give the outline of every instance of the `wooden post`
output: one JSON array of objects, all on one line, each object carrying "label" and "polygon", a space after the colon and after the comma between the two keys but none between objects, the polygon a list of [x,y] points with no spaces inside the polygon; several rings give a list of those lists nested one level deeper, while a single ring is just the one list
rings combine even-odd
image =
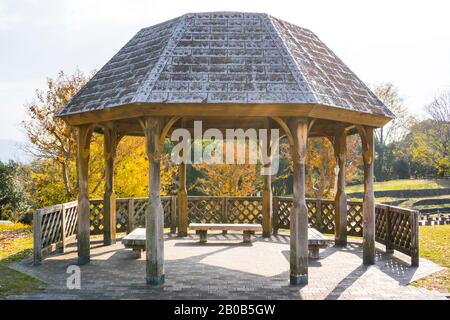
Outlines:
[{"label": "wooden post", "polygon": [[374,184],[374,128],[365,126],[359,128],[363,145],[364,178],[363,218],[363,263],[366,265],[371,265],[375,263],[375,207]]},{"label": "wooden post", "polygon": [[65,210],[65,206],[63,203],[61,206],[61,235],[62,249],[62,253],[66,252],[65,251],[66,241],[66,231],[65,233],[66,225],[66,219]]},{"label": "wooden post", "polygon": [[278,232],[278,223],[279,205],[279,201],[278,197],[273,197],[273,201],[272,216],[272,220],[273,234],[277,234]]},{"label": "wooden post", "polygon": [[107,128],[104,131],[104,153],[105,175],[104,209],[103,213],[104,219],[104,245],[108,245],[115,244],[116,240],[116,197],[114,189],[114,161],[117,143],[117,137],[116,133],[113,129]]},{"label": "wooden post", "polygon": [[128,233],[130,233],[134,230],[135,226],[135,218],[134,199],[129,199],[128,208]]},{"label": "wooden post", "polygon": [[293,207],[291,212],[290,229],[290,283],[293,285],[308,284],[308,211],[305,196],[305,172],[307,148],[308,124],[307,119],[299,118],[294,118],[289,123],[290,132],[293,137],[294,143],[292,150],[293,172]]},{"label": "wooden post", "polygon": [[[264,181],[262,197],[262,219],[263,237],[270,237],[272,232],[272,211],[273,207],[272,200],[272,188],[271,183],[272,179],[271,175],[266,173],[263,177]],[[270,128],[270,124],[267,118],[265,124],[265,129],[270,133],[267,136],[267,144],[266,148],[267,154],[271,155],[271,149],[270,142],[271,144]],[[264,165],[269,168],[271,164],[269,163]]]},{"label": "wooden post", "polygon": [[37,266],[41,265],[42,261],[42,225],[41,227],[42,221],[42,215],[41,210],[36,210],[33,214],[33,266]]},{"label": "wooden post", "polygon": [[149,204],[145,214],[146,236],[146,284],[157,285],[164,283],[164,241],[163,237],[164,225],[164,214],[160,194],[160,159],[162,151],[162,146],[160,142],[161,127],[161,123],[160,119],[150,117],[145,119],[143,125],[146,138],[146,150],[149,163]]},{"label": "wooden post", "polygon": [[346,183],[346,170],[345,166],[346,160],[346,145],[347,133],[345,129],[339,132],[335,137],[334,142],[334,150],[338,169],[337,186],[335,201],[335,246],[347,246],[347,196],[345,191]]},{"label": "wooden post", "polygon": [[79,184],[78,207],[78,232],[77,236],[78,254],[78,264],[82,265],[90,262],[90,206],[88,192],[88,166],[90,154],[90,144],[92,133],[92,131],[89,125],[78,126],[77,145],[78,182]]},{"label": "wooden post", "polygon": [[414,211],[410,214],[411,236],[411,266],[414,267],[418,267],[419,265],[419,213],[418,211]]},{"label": "wooden post", "polygon": [[316,226],[314,226],[319,232],[323,232],[324,226],[322,215],[322,202],[320,198],[319,198],[314,202],[316,202],[315,207],[316,207],[316,211],[315,215],[317,223],[316,222]]},{"label": "wooden post", "polygon": [[385,221],[386,243],[385,248],[386,246],[386,253],[390,254],[394,253],[394,246],[393,242],[391,238],[392,230],[391,213],[388,206],[383,206],[383,208],[382,209],[385,215]]},{"label": "wooden post", "polygon": [[[221,210],[222,208],[222,223],[229,223],[228,218],[228,200],[229,200],[227,196],[223,196],[222,201]],[[227,234],[227,230],[222,230],[222,234],[225,235]]]},{"label": "wooden post", "polygon": [[179,202],[178,209],[178,237],[186,237],[188,232],[188,195],[186,185],[186,164],[182,162],[179,166],[179,179],[178,204]]},{"label": "wooden post", "polygon": [[171,223],[171,228],[170,232],[171,234],[175,234],[176,233],[177,223],[177,205],[176,196],[171,196],[171,219],[170,217]]}]

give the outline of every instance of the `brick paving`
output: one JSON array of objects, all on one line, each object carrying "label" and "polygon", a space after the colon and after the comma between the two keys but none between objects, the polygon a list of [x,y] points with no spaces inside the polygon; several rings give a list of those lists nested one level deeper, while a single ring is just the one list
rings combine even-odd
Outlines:
[{"label": "brick paving", "polygon": [[264,239],[257,235],[252,244],[242,244],[242,235],[230,233],[226,235],[210,235],[208,244],[199,244],[197,235],[191,234],[182,240],[167,234],[165,241],[165,271],[166,281],[164,285],[154,287],[145,285],[145,259],[135,260],[131,251],[123,247],[120,243],[110,246],[102,246],[100,239],[92,240],[91,264],[81,267],[81,290],[70,290],[66,288],[67,267],[76,263],[76,244],[71,244],[65,254],[55,254],[45,259],[41,266],[33,267],[29,259],[12,265],[13,268],[44,280],[47,284],[42,290],[28,295],[7,297],[11,299],[415,299],[446,299],[441,293],[411,286],[407,283],[443,269],[437,265],[422,258],[419,268],[412,268],[399,257],[377,252],[376,265],[368,267],[362,265],[362,249],[360,243],[351,243],[345,248],[328,247],[320,251],[321,259],[309,262],[309,284],[301,288],[288,285],[289,273],[289,237],[285,235],[274,236],[270,239]]}]

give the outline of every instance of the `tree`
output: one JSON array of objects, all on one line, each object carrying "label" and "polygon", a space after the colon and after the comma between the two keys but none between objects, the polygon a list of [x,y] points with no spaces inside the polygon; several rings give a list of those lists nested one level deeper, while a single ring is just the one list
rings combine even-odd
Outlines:
[{"label": "tree", "polygon": [[383,104],[387,106],[394,114],[395,118],[382,128],[376,130],[375,135],[377,142],[382,145],[386,145],[394,141],[402,140],[409,131],[409,129],[415,119],[409,115],[408,110],[403,104],[403,100],[400,96],[396,87],[390,83],[384,83],[376,86],[373,90],[374,93]]},{"label": "tree", "polygon": [[[307,173],[307,195],[313,197],[330,197],[334,195],[335,181],[336,176],[335,172],[336,164],[336,160],[334,156],[334,149],[329,140],[324,138],[308,138]],[[292,164],[289,145],[286,138],[280,142],[280,161],[279,172],[272,182],[275,195],[288,195],[292,194]],[[346,179],[347,183],[358,183],[362,181],[362,171],[361,167],[362,163],[361,144],[360,139],[358,135],[352,135],[347,137],[346,165]]]},{"label": "tree", "polygon": [[[259,165],[251,164],[210,164],[202,163],[198,164],[192,165],[196,178],[194,182],[190,185],[190,189],[205,195],[224,196],[248,196],[255,195],[258,191],[262,190],[262,180],[259,174]],[[231,142],[224,142],[223,145],[224,151],[226,148],[226,143],[233,143]],[[237,159],[237,153],[235,153],[235,162]]]},{"label": "tree", "polygon": [[66,198],[70,199],[75,197],[77,188],[75,179],[71,179],[71,172],[75,172],[73,160],[76,154],[76,132],[74,128],[69,126],[62,120],[55,116],[69,101],[88,80],[88,77],[78,70],[72,75],[67,75],[61,70],[56,79],[48,78],[46,91],[36,90],[36,96],[34,101],[25,105],[27,119],[22,122],[23,127],[25,128],[26,134],[33,147],[27,150],[29,153],[37,158],[45,160],[59,168],[60,174],[62,178]]},{"label": "tree", "polygon": [[[77,181],[76,158],[76,131],[62,120],[56,117],[61,108],[66,105],[73,95],[87,82],[88,78],[79,71],[72,75],[67,75],[61,70],[56,79],[47,78],[47,89],[43,91],[36,91],[36,99],[31,103],[26,104],[27,119],[23,122],[23,126],[33,147],[27,150],[36,158],[30,167],[29,179],[26,183],[27,188],[31,193],[36,206],[40,207],[68,201],[75,200],[78,188]],[[148,195],[148,162],[146,158],[144,137],[124,137],[118,144],[115,160],[115,189],[118,197],[140,197]],[[93,134],[90,150],[91,154],[89,164],[89,192],[91,198],[102,198],[104,190],[104,180],[105,176],[103,150],[103,135]],[[162,158],[161,184],[163,195],[174,189],[174,179],[177,169],[170,164],[168,154]]]},{"label": "tree", "polygon": [[383,181],[392,177],[392,172],[394,164],[394,156],[391,144],[404,139],[409,130],[410,126],[414,123],[414,119],[409,115],[407,109],[403,104],[403,100],[399,95],[398,90],[393,84],[387,83],[378,85],[374,89],[375,95],[395,114],[396,118],[392,120],[385,126],[375,131],[375,144],[376,158],[374,171],[376,179],[380,181]]},{"label": "tree", "polygon": [[6,163],[0,162],[0,219],[10,219],[16,222],[28,211],[29,207],[27,196],[19,177],[19,173],[20,169],[18,164],[13,161]]},{"label": "tree", "polygon": [[450,90],[436,97],[430,104],[425,107],[425,111],[430,118],[415,125],[412,130],[412,134],[410,138],[411,142],[411,148],[412,158],[423,165],[429,165],[433,166],[437,175],[442,177],[450,175]]},{"label": "tree", "polygon": [[326,138],[310,138],[308,142],[307,173],[306,179],[307,193],[318,199],[327,198],[331,197],[335,186],[335,182],[336,174],[335,170],[336,166],[336,160],[333,147],[330,141]]}]

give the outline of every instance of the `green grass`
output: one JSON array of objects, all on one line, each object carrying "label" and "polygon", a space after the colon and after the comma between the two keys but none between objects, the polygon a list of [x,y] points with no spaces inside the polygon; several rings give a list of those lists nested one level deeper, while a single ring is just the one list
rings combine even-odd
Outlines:
[{"label": "green grass", "polygon": [[413,285],[437,290],[448,293],[450,292],[450,225],[444,225],[440,226],[421,226],[419,231],[420,247],[420,256],[428,259],[446,268],[442,271],[419,280],[413,283]]},{"label": "green grass", "polygon": [[10,264],[19,261],[31,255],[33,243],[31,226],[20,224],[15,224],[10,226],[0,225],[0,298],[10,295],[18,295],[32,292],[38,290],[41,285],[45,283],[35,278],[12,269],[7,266]]},{"label": "green grass", "polygon": [[[417,180],[408,179],[404,180],[395,180],[380,182],[375,182],[374,187],[375,191],[399,190],[422,189],[431,189],[450,188],[450,180]],[[363,190],[363,185],[355,185],[353,186],[349,186],[345,189],[347,193],[362,192]]]}]

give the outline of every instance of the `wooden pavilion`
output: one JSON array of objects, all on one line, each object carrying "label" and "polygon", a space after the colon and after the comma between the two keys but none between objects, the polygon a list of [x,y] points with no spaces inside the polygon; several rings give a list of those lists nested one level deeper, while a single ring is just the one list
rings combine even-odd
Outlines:
[{"label": "wooden pavilion", "polygon": [[[363,264],[373,264],[375,259],[375,208],[373,184],[374,144],[374,130],[387,124],[394,116],[338,57],[310,31],[262,13],[217,12],[213,13],[192,13],[140,30],[77,94],[59,114],[67,123],[78,128],[78,171],[79,187],[78,210],[78,248],[79,264],[90,262],[90,239],[88,177],[89,148],[92,132],[104,133],[104,148],[106,187],[104,197],[104,241],[106,245],[114,243],[116,239],[114,177],[114,156],[119,139],[126,135],[141,135],[146,137],[146,148],[149,161],[149,208],[146,213],[146,279],[148,284],[160,284],[164,282],[163,212],[160,195],[160,159],[163,141],[174,128],[192,128],[194,119],[203,121],[203,129],[214,128],[280,128],[289,139],[294,167],[294,203],[291,215],[290,240],[290,284],[305,284],[308,279],[308,218],[305,197],[305,162],[308,137],[325,136],[332,141],[339,168],[336,201],[336,245],[346,246],[347,237],[346,232],[347,206],[345,188],[345,156],[347,135],[357,134],[361,135],[364,163]],[[186,175],[185,164],[181,164],[179,174],[180,180],[178,230],[179,237],[188,233]],[[266,175],[263,193],[263,234],[270,237],[272,204],[271,177]]]}]

